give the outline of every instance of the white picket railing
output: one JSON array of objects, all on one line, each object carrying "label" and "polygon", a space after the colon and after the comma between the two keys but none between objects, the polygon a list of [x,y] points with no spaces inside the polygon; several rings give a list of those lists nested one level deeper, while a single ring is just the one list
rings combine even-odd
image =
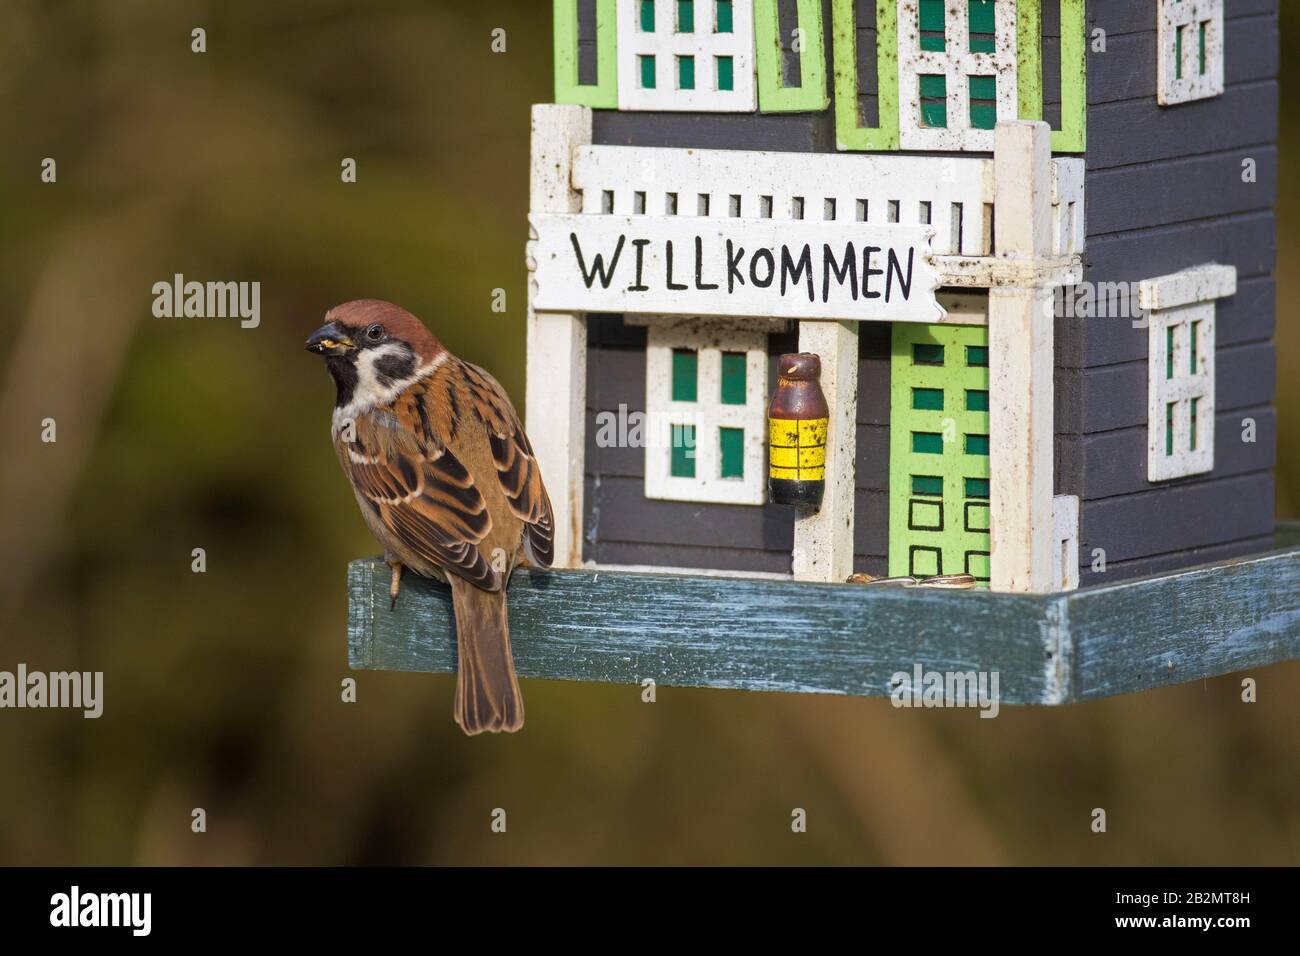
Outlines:
[{"label": "white picket railing", "polygon": [[[987,257],[997,252],[993,159],[963,156],[918,156],[764,152],[591,145],[575,148],[571,184],[582,196],[582,212],[588,214],[754,218],[930,225],[935,230],[932,246],[935,256]],[[1081,253],[1084,246],[1084,160],[1070,158],[1053,160],[1052,221],[1054,254],[1062,256]]]}]

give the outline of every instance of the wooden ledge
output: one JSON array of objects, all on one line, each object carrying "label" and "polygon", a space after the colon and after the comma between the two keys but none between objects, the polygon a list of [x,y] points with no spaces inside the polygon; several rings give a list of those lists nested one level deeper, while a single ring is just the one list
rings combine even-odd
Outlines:
[{"label": "wooden ledge", "polygon": [[[1300,525],[1279,529],[1279,550],[1215,565],[1058,595],[1034,596],[590,570],[515,572],[510,589],[512,642],[520,676],[628,684],[650,678],[663,685],[792,692],[888,696],[893,675],[920,664],[928,671],[999,671],[1001,703],[1056,705],[1169,685],[1300,658]],[[448,588],[407,573],[396,611],[389,609],[387,565],[376,558],[353,561],[349,568],[349,662],[354,669],[452,673],[455,669],[454,625]]]}]

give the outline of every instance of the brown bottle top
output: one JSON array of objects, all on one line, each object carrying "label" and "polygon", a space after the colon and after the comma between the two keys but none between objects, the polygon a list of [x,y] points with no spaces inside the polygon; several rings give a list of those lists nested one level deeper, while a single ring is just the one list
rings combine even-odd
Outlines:
[{"label": "brown bottle top", "polygon": [[820,385],[821,366],[819,356],[814,353],[792,353],[778,356],[778,382],[769,407],[769,417],[777,419],[823,419],[828,417],[829,411],[825,397]]}]

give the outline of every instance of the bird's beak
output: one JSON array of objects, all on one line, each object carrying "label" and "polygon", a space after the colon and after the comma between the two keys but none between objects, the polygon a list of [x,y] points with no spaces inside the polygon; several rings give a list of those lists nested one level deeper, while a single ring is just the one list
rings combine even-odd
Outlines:
[{"label": "bird's beak", "polygon": [[306,343],[306,350],[318,354],[339,354],[355,348],[355,344],[339,324],[332,322],[328,322],[311,335]]}]

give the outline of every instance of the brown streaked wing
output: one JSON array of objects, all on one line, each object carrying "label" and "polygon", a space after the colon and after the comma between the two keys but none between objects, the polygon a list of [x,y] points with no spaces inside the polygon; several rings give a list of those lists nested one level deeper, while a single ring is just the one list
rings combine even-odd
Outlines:
[{"label": "brown streaked wing", "polygon": [[453,453],[441,446],[415,440],[400,420],[397,428],[377,424],[367,415],[357,419],[358,444],[366,449],[365,461],[355,461],[345,448],[342,457],[354,487],[371,505],[379,519],[407,549],[430,563],[458,575],[480,587],[494,591],[501,586],[501,574],[489,565],[478,546],[493,526],[486,505],[471,476]]},{"label": "brown streaked wing", "polygon": [[534,563],[547,568],[553,562],[554,528],[552,509],[536,458],[513,406],[501,386],[485,371],[468,363],[463,363],[467,388],[478,412],[488,426],[490,448],[501,486],[513,513],[527,524],[529,549]]}]

